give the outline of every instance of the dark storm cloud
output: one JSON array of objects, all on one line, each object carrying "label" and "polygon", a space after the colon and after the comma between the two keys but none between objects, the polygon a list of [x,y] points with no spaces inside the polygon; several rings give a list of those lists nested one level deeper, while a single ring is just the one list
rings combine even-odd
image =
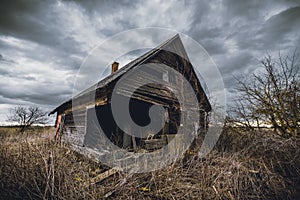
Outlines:
[{"label": "dark storm cloud", "polygon": [[295,6],[297,1],[245,1],[227,0],[223,2],[227,5],[225,14],[227,21],[231,24],[230,28],[235,31],[229,36],[236,40],[237,44],[240,49],[257,50],[265,51],[268,50],[274,51],[275,50],[280,50],[296,44],[294,43],[295,39],[299,37],[300,28],[299,11],[299,7]]},{"label": "dark storm cloud", "polygon": [[212,1],[208,4],[206,3],[202,4],[199,2],[194,4],[194,10],[199,12],[194,12],[192,28],[188,33],[195,39],[205,48],[212,57],[220,69],[222,74],[227,91],[231,92],[236,84],[234,77],[242,77],[243,75],[252,73],[256,68],[260,67],[259,61],[266,53],[282,51],[291,52],[300,45],[299,41],[300,37],[299,1],[281,1],[277,0],[271,1],[263,1],[255,0],[249,1],[227,0],[221,1]]},{"label": "dark storm cloud", "polygon": [[224,61],[223,66],[225,66],[221,68],[221,73],[224,74],[228,74],[237,76],[240,74],[249,73],[249,67],[251,67],[252,66],[247,66],[251,63],[256,63],[254,62],[258,60],[254,58],[252,54],[246,51],[241,51],[235,55],[230,56],[232,57],[227,57]]},{"label": "dark storm cloud", "polygon": [[28,14],[32,13],[33,14],[39,11],[39,8],[43,6],[41,6],[42,1],[36,0],[20,0],[17,2],[7,0],[3,0],[2,2],[1,0],[0,15],[0,19],[1,29],[0,27],[1,32],[5,34],[20,33],[28,33],[31,31],[28,26],[33,24],[31,23],[29,24],[25,22],[30,22],[29,18],[33,18]]},{"label": "dark storm cloud", "polygon": [[13,1],[5,0],[1,1],[0,14],[0,31],[2,35],[7,35],[12,36],[26,40],[29,40],[41,44],[52,47],[58,47],[62,52],[67,49],[70,52],[79,53],[81,52],[78,48],[68,48],[72,45],[76,47],[76,41],[71,37],[64,37],[62,34],[64,27],[58,26],[60,25],[55,12],[53,10],[53,5],[55,1],[24,0],[22,0],[17,2]]},{"label": "dark storm cloud", "polygon": [[24,80],[33,81],[37,81],[37,78],[33,76],[21,74],[11,72],[11,70],[7,70],[3,69],[0,68],[0,77],[3,76],[1,77],[5,76],[6,77],[17,78],[21,81]]},{"label": "dark storm cloud", "polygon": [[249,21],[255,20],[259,18],[264,14],[263,12],[267,6],[268,6],[272,5],[270,1],[250,0],[250,1],[230,0],[223,0],[223,5],[226,9],[224,12],[224,16],[231,19],[235,20],[241,20],[241,19]]},{"label": "dark storm cloud", "polygon": [[74,2],[84,8],[87,12],[92,13],[97,12],[105,14],[114,14],[117,10],[124,9],[135,8],[136,6],[136,4],[141,3],[141,2],[134,0],[125,0],[121,1],[117,0],[104,0],[92,1],[72,0],[66,0],[69,2]]},{"label": "dark storm cloud", "polygon": [[[16,84],[15,87],[7,88],[9,87],[3,88],[1,90],[1,94],[0,92],[1,99],[1,103],[11,103],[17,101],[18,99],[23,101],[24,102],[38,104],[55,106],[57,103],[57,101],[63,102],[66,99],[71,97],[71,88],[67,89],[62,87],[57,86],[52,88],[50,88],[44,83],[39,83],[39,85],[36,84],[29,76],[25,77],[22,78],[26,80],[28,80],[23,84],[27,87],[25,88],[20,87],[20,84]],[[30,84],[30,80],[31,82],[33,84]],[[51,97],[55,97],[56,98],[51,98]]]},{"label": "dark storm cloud", "polygon": [[[89,0],[85,1],[75,0],[59,1],[22,0],[16,1],[2,0],[0,8],[0,101],[6,107],[20,103],[25,104],[34,103],[51,108],[71,97],[75,76],[84,58],[93,47],[100,42],[115,34],[132,28],[151,27],[162,27],[178,31],[190,36],[202,45],[219,67],[224,80],[227,91],[231,92],[235,85],[234,76],[239,77],[252,72],[259,66],[258,61],[268,52],[272,53],[280,51],[288,52],[296,48],[300,49],[300,2],[296,0],[271,0],[267,1],[255,0],[244,1],[238,0],[194,1],[145,1]],[[160,36],[156,35],[143,43],[150,45],[161,41]],[[122,62],[135,58],[132,52],[122,58]],[[130,47],[139,40],[138,35],[134,42],[121,43]],[[96,58],[94,65],[102,64]],[[120,43],[113,46],[121,48]]]},{"label": "dark storm cloud", "polygon": [[[299,38],[300,28],[300,7],[294,7],[283,11],[273,16],[265,22],[264,26],[263,27],[259,33],[261,36],[260,40],[262,41],[263,48],[267,48],[274,49],[274,46],[275,47],[279,48],[286,45],[290,45],[294,43],[295,39]],[[298,45],[300,44],[296,44],[294,45]]]},{"label": "dark storm cloud", "polygon": [[4,75],[4,76],[9,74],[9,72],[8,71],[4,69],[0,69],[0,75]]},{"label": "dark storm cloud", "polygon": [[285,7],[292,7],[298,5],[299,5],[299,1],[295,0],[264,0],[266,1],[256,0],[245,1],[235,0],[223,0],[222,3],[225,9],[224,10],[223,16],[232,19],[233,22],[241,20],[246,20],[247,22],[260,20],[262,18],[267,16],[274,11],[278,10],[276,9],[281,9]]},{"label": "dark storm cloud", "polygon": [[224,40],[222,39],[216,38],[211,39],[201,40],[201,43],[205,49],[209,52],[210,55],[214,55],[223,54],[227,52],[226,46],[224,44]]},{"label": "dark storm cloud", "polygon": [[251,53],[243,51],[242,51],[237,54],[226,58],[223,58],[222,68],[220,68],[221,74],[222,74],[225,86],[229,92],[235,92],[236,86],[236,79],[240,79],[247,75],[251,74],[259,66],[259,62]]},{"label": "dark storm cloud", "polygon": [[1,54],[0,55],[0,64],[1,62],[4,63],[9,64],[16,63],[14,61],[7,58]]},{"label": "dark storm cloud", "polygon": [[50,37],[49,39],[49,34],[44,34],[48,32],[45,28],[46,24],[42,21],[43,11],[47,11],[48,4],[42,1],[34,0],[21,0],[17,2],[7,0],[1,1],[0,16],[0,30],[3,35],[9,35],[29,40],[37,41],[40,43],[49,43]]}]

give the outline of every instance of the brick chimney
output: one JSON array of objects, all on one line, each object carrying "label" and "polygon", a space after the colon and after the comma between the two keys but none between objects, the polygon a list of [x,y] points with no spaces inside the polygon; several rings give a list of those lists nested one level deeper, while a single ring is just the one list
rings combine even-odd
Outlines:
[{"label": "brick chimney", "polygon": [[113,64],[112,62],[111,74],[112,74],[118,70],[119,63],[118,62],[114,62]]}]

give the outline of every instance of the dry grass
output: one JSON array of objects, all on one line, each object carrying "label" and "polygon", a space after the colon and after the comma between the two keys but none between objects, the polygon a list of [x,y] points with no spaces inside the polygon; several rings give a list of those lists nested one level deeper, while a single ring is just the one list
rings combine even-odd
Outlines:
[{"label": "dry grass", "polygon": [[0,140],[2,143],[5,142],[18,142],[21,140],[27,139],[27,140],[39,138],[47,138],[54,137],[54,131],[55,133],[54,127],[50,126],[44,126],[46,127],[40,126],[29,127],[26,131],[22,133],[20,132],[21,128],[17,126],[0,126]]},{"label": "dry grass", "polygon": [[57,145],[47,138],[32,140],[21,139],[15,140],[3,140],[0,149],[0,198],[5,199],[100,199],[106,196],[112,199],[300,199],[300,193],[300,157],[299,149],[300,143],[300,138],[284,139],[268,133],[238,133],[228,129],[222,136],[216,148],[205,158],[199,158],[197,154],[189,153],[185,159],[163,169],[152,172],[140,174],[130,174],[118,173],[97,184],[89,184],[90,180],[98,174],[108,169],[107,168],[72,151],[67,147]]},{"label": "dry grass", "polygon": [[[26,137],[23,135],[15,134],[11,133],[8,138],[2,140],[2,144],[0,147],[0,199],[60,199],[97,198],[97,191],[93,188],[83,187],[83,183],[91,177],[95,175],[94,172],[101,172],[106,169],[99,168],[99,164],[96,163],[63,146],[58,145],[53,142],[51,137],[45,137],[48,133],[49,136],[53,135],[53,130],[51,129],[42,134],[44,138],[36,138],[39,134],[35,132],[35,140],[32,140],[33,136]],[[42,131],[38,129],[37,131]]]},{"label": "dry grass", "polygon": [[269,133],[260,134],[256,132],[248,133],[237,133],[233,131],[227,131],[223,135],[215,149],[205,158],[200,158],[196,155],[191,155],[184,161],[179,162],[174,165],[152,173],[133,175],[127,182],[113,197],[119,199],[138,197],[138,199],[300,199],[300,152],[299,148],[300,144],[300,139],[296,138],[284,139]]}]

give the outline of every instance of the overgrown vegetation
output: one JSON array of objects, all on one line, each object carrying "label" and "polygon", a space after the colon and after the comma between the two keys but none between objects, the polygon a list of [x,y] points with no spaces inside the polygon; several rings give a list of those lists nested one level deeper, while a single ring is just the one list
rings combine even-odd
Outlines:
[{"label": "overgrown vegetation", "polygon": [[34,134],[35,138],[19,135],[17,129],[14,138],[12,132],[8,138],[2,138],[2,144],[0,147],[0,198],[3,199],[76,199],[81,198],[96,199],[100,196],[96,193],[102,190],[96,191],[93,187],[89,188],[85,183],[91,176],[95,176],[95,173],[100,173],[107,168],[102,168],[99,164],[82,156],[66,147],[55,144],[53,140],[53,129],[49,129],[42,135],[46,136],[48,134],[49,137],[40,138],[39,130]]},{"label": "overgrown vegetation", "polygon": [[236,132],[236,129],[229,128],[225,130],[214,150],[206,158],[199,158],[196,152],[187,154],[186,158],[155,172],[139,174],[125,174],[120,172],[96,184],[92,184],[91,179],[109,168],[77,154],[67,147],[55,144],[52,140],[53,130],[49,130],[49,137],[39,138],[32,140],[19,136],[19,139],[3,139],[0,148],[0,198],[5,199],[89,199],[100,199],[106,197],[113,199],[300,199],[300,173],[299,169],[300,163],[300,138],[285,139],[270,132],[261,133],[256,131],[244,133]]},{"label": "overgrown vegetation", "polygon": [[264,58],[261,62],[261,69],[258,73],[251,74],[242,80],[238,80],[238,84],[237,93],[241,95],[236,99],[236,104],[231,111],[232,111],[232,115],[229,120],[237,126],[246,128],[252,130],[255,128],[261,128],[267,126],[274,128],[275,132],[285,137],[298,136],[300,133],[300,70],[299,55],[295,51],[293,54],[284,56],[279,54],[278,58],[273,58],[269,55]]}]

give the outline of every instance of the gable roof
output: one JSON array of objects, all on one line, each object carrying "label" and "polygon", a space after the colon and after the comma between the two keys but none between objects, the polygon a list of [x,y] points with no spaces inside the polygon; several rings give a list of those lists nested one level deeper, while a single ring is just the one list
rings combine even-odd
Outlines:
[{"label": "gable roof", "polygon": [[[189,59],[181,40],[178,33],[176,35],[167,40],[160,45],[155,48],[152,49],[136,59],[130,62],[123,67],[112,74],[109,75],[100,81],[79,93],[72,98],[65,102],[60,105],[50,112],[49,115],[53,114],[56,112],[66,104],[72,104],[72,99],[77,99],[90,93],[96,91],[94,90],[103,88],[110,83],[117,79],[123,75],[128,71],[142,64],[150,58],[155,55],[164,50],[165,51],[169,51],[177,54],[182,58],[188,61],[189,61]],[[203,91],[204,95],[204,99],[205,98],[204,102],[206,102],[208,109],[206,110],[210,111],[211,107],[207,97]],[[201,90],[203,90],[201,86],[200,82],[199,82]]]}]

